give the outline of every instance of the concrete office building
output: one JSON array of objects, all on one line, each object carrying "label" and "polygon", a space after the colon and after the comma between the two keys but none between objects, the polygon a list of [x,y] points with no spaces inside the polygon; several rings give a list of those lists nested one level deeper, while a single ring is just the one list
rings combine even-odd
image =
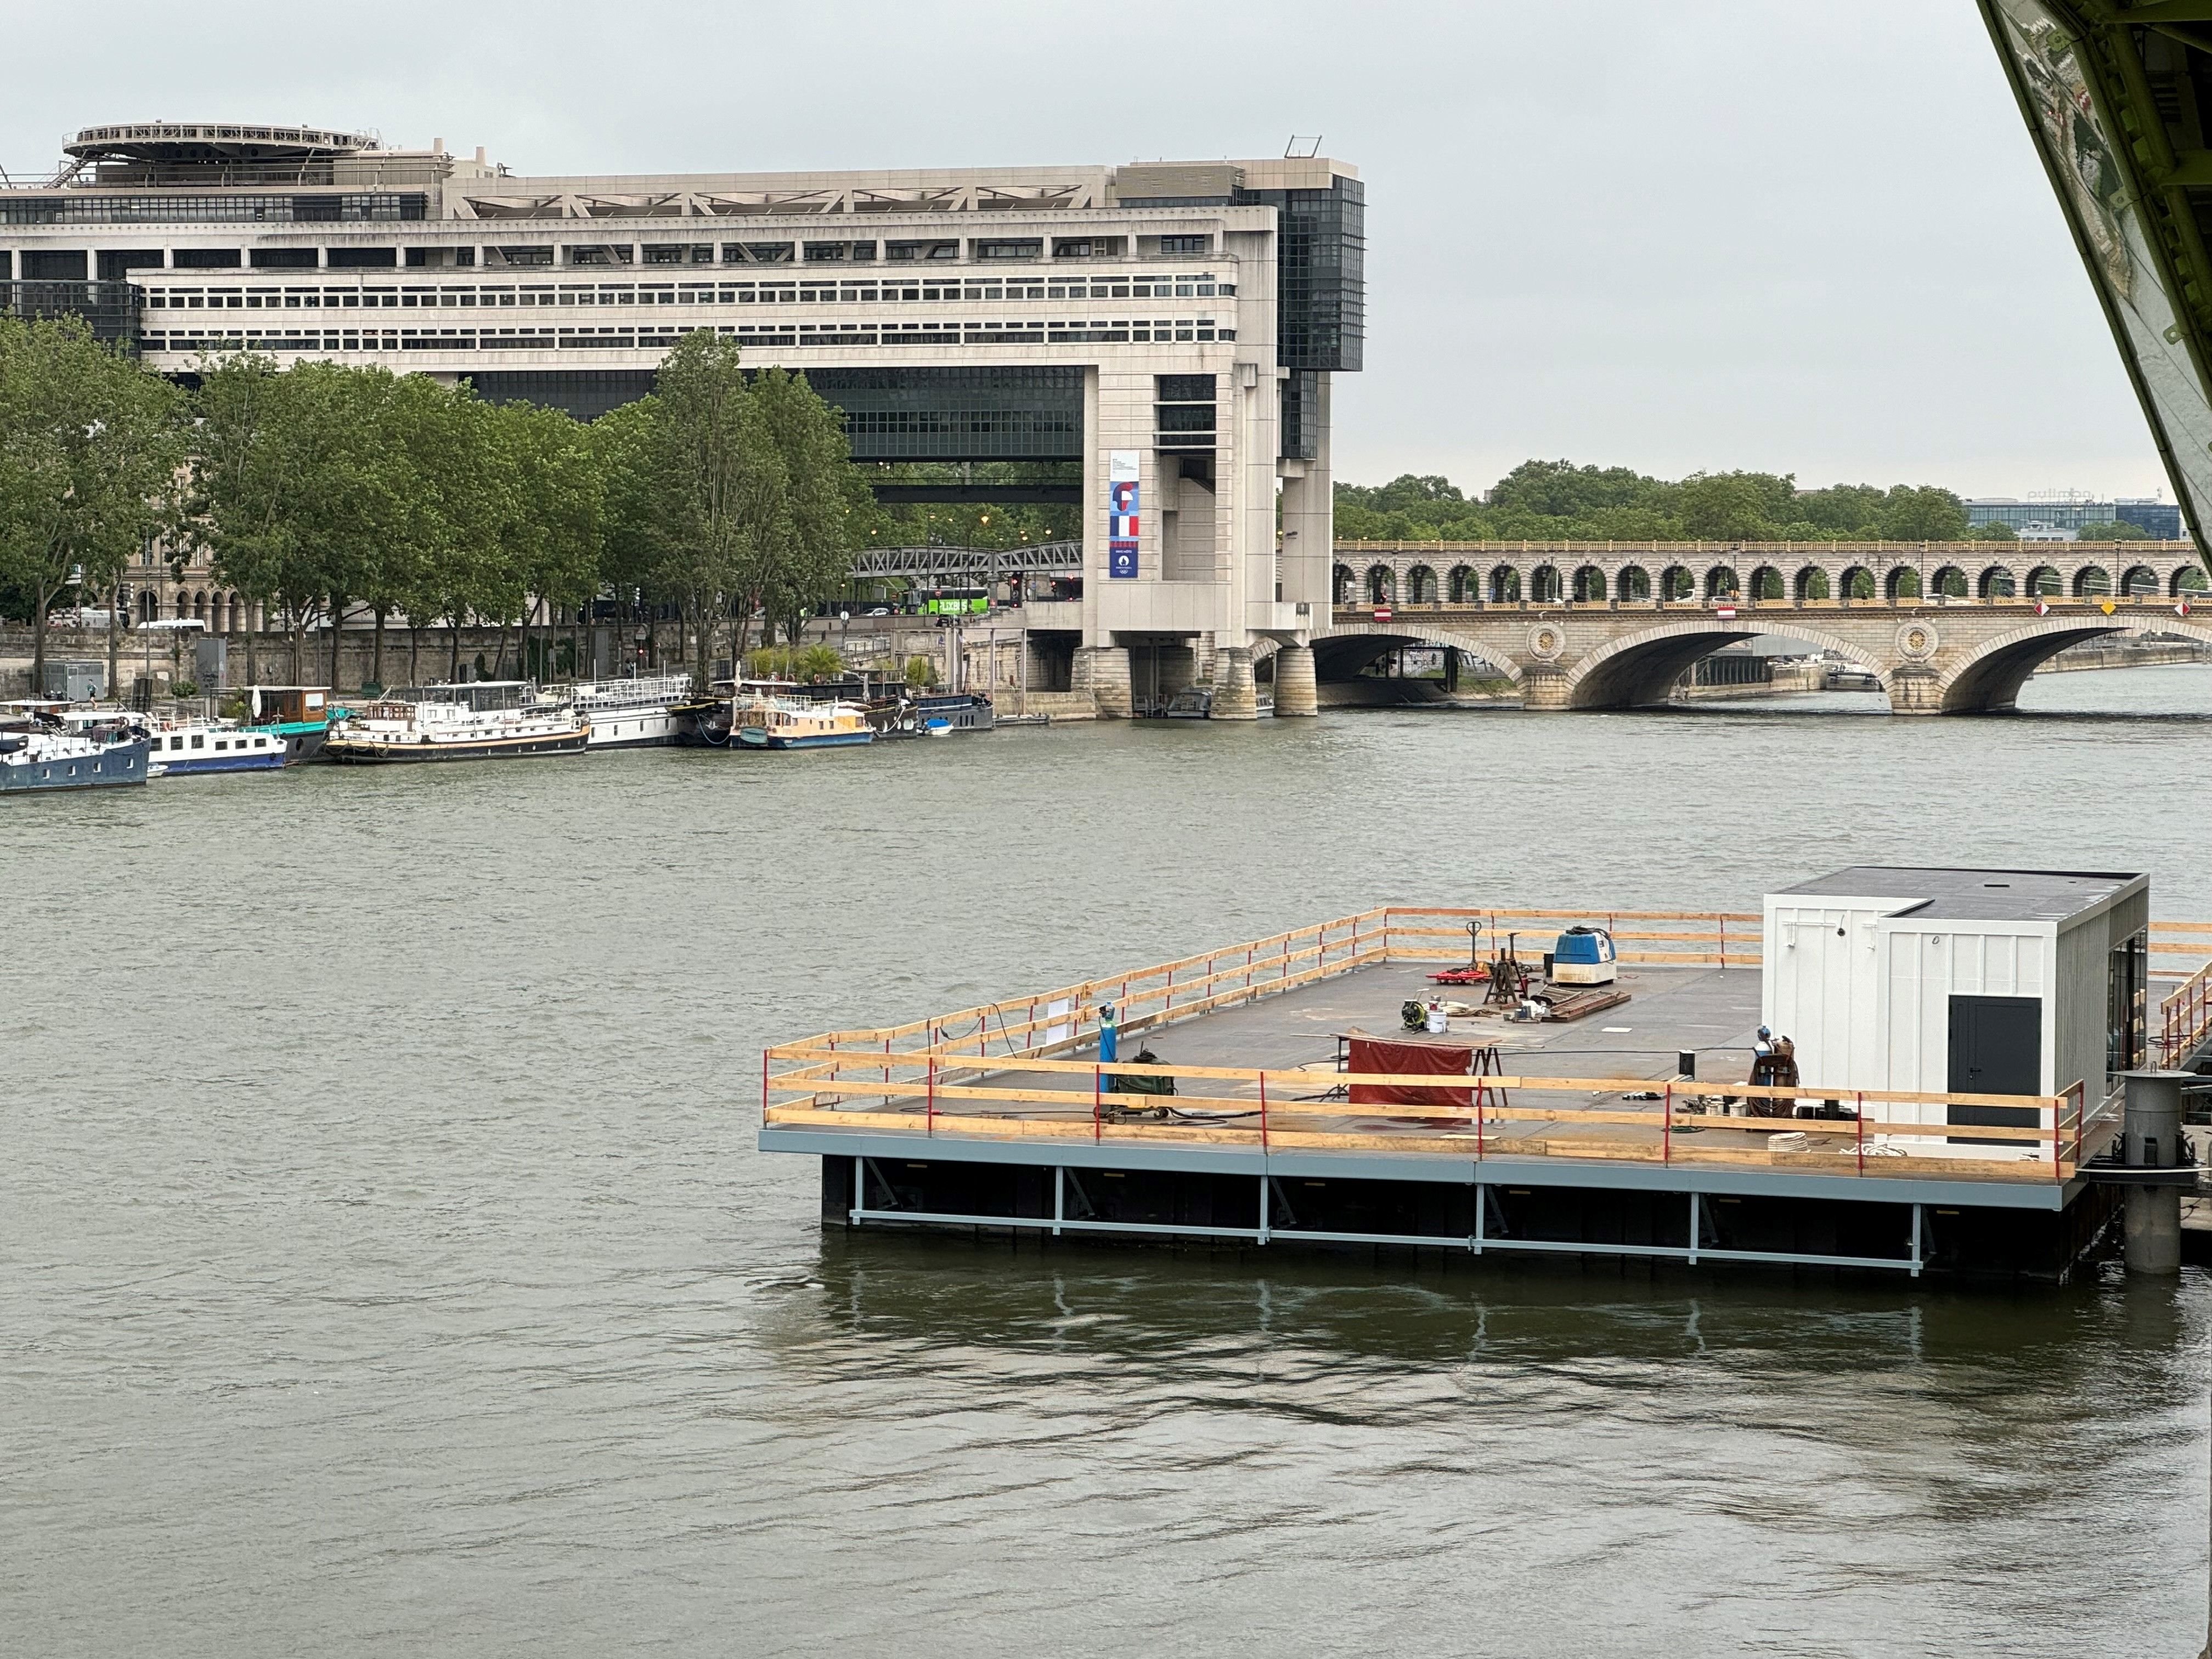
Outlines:
[{"label": "concrete office building", "polygon": [[1311,709],[1310,630],[1328,625],[1332,546],[1330,376],[1362,367],[1364,192],[1352,169],[1325,158],[878,173],[520,177],[476,154],[385,149],[371,136],[281,127],[158,123],[86,129],[64,146],[69,160],[46,184],[0,190],[0,304],[85,312],[102,332],[135,341],[149,367],[186,375],[204,353],[240,349],[358,362],[471,380],[484,397],[553,404],[587,418],[650,390],[655,366],[681,333],[708,326],[742,343],[749,362],[801,369],[846,415],[855,460],[1060,463],[1062,496],[1082,503],[1085,558],[1082,598],[1025,608],[1030,634],[1105,713],[1127,712],[1133,647],[1165,694],[1210,669],[1218,714],[1250,712],[1254,650],[1287,647],[1276,672],[1279,710]]}]

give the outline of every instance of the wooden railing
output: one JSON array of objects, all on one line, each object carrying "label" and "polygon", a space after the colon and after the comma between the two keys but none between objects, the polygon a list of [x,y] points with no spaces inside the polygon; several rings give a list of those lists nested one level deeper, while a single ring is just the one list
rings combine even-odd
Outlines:
[{"label": "wooden railing", "polygon": [[[2208,962],[2161,1001],[2159,1040],[2160,1062],[2168,1067],[2180,1066],[2212,1036],[2212,962]],[[2168,946],[2171,951],[2185,947]]]},{"label": "wooden railing", "polygon": [[[2071,1178],[2085,1158],[2095,1156],[2112,1124],[2088,1109],[2081,1084],[2052,1097],[1668,1083],[1650,1079],[1498,1075],[1466,1076],[1042,1060],[1022,1061],[1023,1078],[1007,1081],[1007,1069],[927,1048],[861,1054],[818,1044],[793,1044],[770,1052],[796,1066],[763,1075],[767,1100],[763,1117],[771,1125],[996,1138],[1242,1146],[1268,1151],[1356,1151],[1583,1158],[1675,1164],[1780,1164],[1812,1173],[2013,1180]],[[1741,1116],[1714,1110],[1716,1102],[1815,1103],[1841,1116]],[[1944,1121],[1956,1105],[2036,1111],[2036,1125],[1960,1124]],[[1326,1097],[1365,1085],[1422,1090],[1431,1099],[1419,1103],[1371,1103]],[[1316,1127],[1315,1119],[1408,1121],[1410,1129]],[[1168,1097],[1115,1086],[1127,1079],[1174,1079],[1178,1092]],[[1584,1101],[1657,1096],[1653,1103],[1562,1105],[1545,1097],[1565,1095]],[[1939,1121],[1869,1112],[1902,1105],[1938,1112]],[[1990,1151],[1946,1156],[1956,1143],[2018,1149],[2014,1158]],[[1778,1152],[1766,1137],[1798,1133],[1803,1145]],[[1641,1130],[1634,1137],[1588,1133],[1581,1125]],[[874,1099],[878,1107],[857,1109],[839,1103]],[[1554,1126],[1575,1126],[1566,1136],[1546,1134]],[[1464,1097],[1468,1104],[1445,1103],[1437,1095]],[[1130,1112],[1170,1115],[1132,1120]]]},{"label": "wooden railing", "polygon": [[[1203,1142],[1269,1147],[1526,1155],[1674,1163],[1782,1163],[1806,1171],[2066,1180],[2118,1127],[2109,1100],[2093,1107],[2080,1083],[2052,1097],[1674,1082],[1644,1079],[1349,1074],[1331,1070],[1109,1063],[1060,1058],[1097,1040],[1102,1008],[1114,1004],[1123,1039],[1383,963],[1487,962],[1516,930],[1532,935],[1529,959],[1563,924],[1606,925],[1625,963],[1736,969],[1759,966],[1760,917],[1756,913],[1388,906],[1163,963],[887,1027],[836,1030],[763,1051],[761,1103],[766,1123],[998,1137]],[[2161,1003],[2165,1051],[2212,1024],[2212,963]],[[2203,963],[2212,951],[2212,924],[2160,922],[2151,927],[2150,951]],[[1347,1085],[1466,1091],[1468,1105],[1355,1103],[1338,1097]],[[1836,1115],[1809,1118],[1744,1116],[1707,1109],[1713,1100],[1816,1103]],[[2034,1126],[1948,1123],[1952,1106],[2034,1109]],[[1166,1097],[1110,1086],[1119,1078],[1170,1078],[1203,1091]],[[1319,1118],[1408,1122],[1406,1128],[1314,1127]],[[1805,1135],[1802,1147],[1778,1152],[1766,1139],[1782,1132]],[[1954,1154],[1964,1141],[1993,1149]],[[2028,1156],[1996,1156],[2010,1142]]]}]

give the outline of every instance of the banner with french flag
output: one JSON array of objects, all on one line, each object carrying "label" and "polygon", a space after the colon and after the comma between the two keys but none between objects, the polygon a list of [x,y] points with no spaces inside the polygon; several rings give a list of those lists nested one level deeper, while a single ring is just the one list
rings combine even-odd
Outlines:
[{"label": "banner with french flag", "polygon": [[1108,575],[1115,579],[1133,579],[1139,574],[1139,535],[1140,516],[1139,451],[1111,451],[1109,456],[1108,483]]}]

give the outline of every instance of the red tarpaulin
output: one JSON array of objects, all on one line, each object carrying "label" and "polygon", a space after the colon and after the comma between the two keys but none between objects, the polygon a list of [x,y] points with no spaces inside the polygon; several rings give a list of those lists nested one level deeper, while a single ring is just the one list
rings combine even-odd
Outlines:
[{"label": "red tarpaulin", "polygon": [[[1471,1069],[1473,1046],[1399,1042],[1356,1036],[1349,1038],[1349,1070],[1355,1073],[1369,1073],[1467,1076]],[[1473,1089],[1353,1084],[1349,1090],[1352,1104],[1403,1104],[1468,1107],[1473,1104]]]}]

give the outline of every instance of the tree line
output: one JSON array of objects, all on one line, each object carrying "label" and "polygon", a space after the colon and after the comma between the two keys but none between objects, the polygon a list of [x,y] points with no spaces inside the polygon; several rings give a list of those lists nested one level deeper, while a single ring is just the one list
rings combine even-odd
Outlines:
[{"label": "tree line", "polygon": [[409,678],[416,678],[426,630],[447,629],[445,673],[460,678],[460,629],[476,622],[519,631],[526,659],[533,626],[550,648],[556,619],[613,593],[653,628],[672,608],[702,684],[712,656],[743,659],[759,616],[763,644],[781,623],[792,640],[817,601],[845,589],[850,552],[876,530],[869,489],[850,465],[841,416],[795,373],[741,368],[738,345],[702,329],[681,339],[661,364],[654,392],[588,423],[528,403],[495,404],[424,376],[304,360],[286,367],[251,353],[206,359],[189,389],[143,370],[76,320],[0,319],[0,611],[32,622],[35,672],[43,672],[48,616],[64,594],[114,599],[130,566],[150,547],[178,572],[204,556],[222,584],[263,607],[289,634],[293,678],[307,678],[310,633],[329,627],[328,680],[337,684],[339,623],[374,618],[371,679],[384,681],[389,624],[406,629]]},{"label": "tree line", "polygon": [[[1752,541],[2014,539],[2015,532],[2001,524],[1970,527],[1965,506],[1954,492],[1936,486],[1844,484],[1800,491],[1794,475],[1740,471],[1698,473],[1677,481],[1662,480],[1625,468],[1532,459],[1519,465],[1479,499],[1470,499],[1443,477],[1405,475],[1382,486],[1335,485],[1336,534],[1350,540],[1687,540]],[[2111,527],[2115,539],[2139,539],[2145,532],[2124,521]]]}]

